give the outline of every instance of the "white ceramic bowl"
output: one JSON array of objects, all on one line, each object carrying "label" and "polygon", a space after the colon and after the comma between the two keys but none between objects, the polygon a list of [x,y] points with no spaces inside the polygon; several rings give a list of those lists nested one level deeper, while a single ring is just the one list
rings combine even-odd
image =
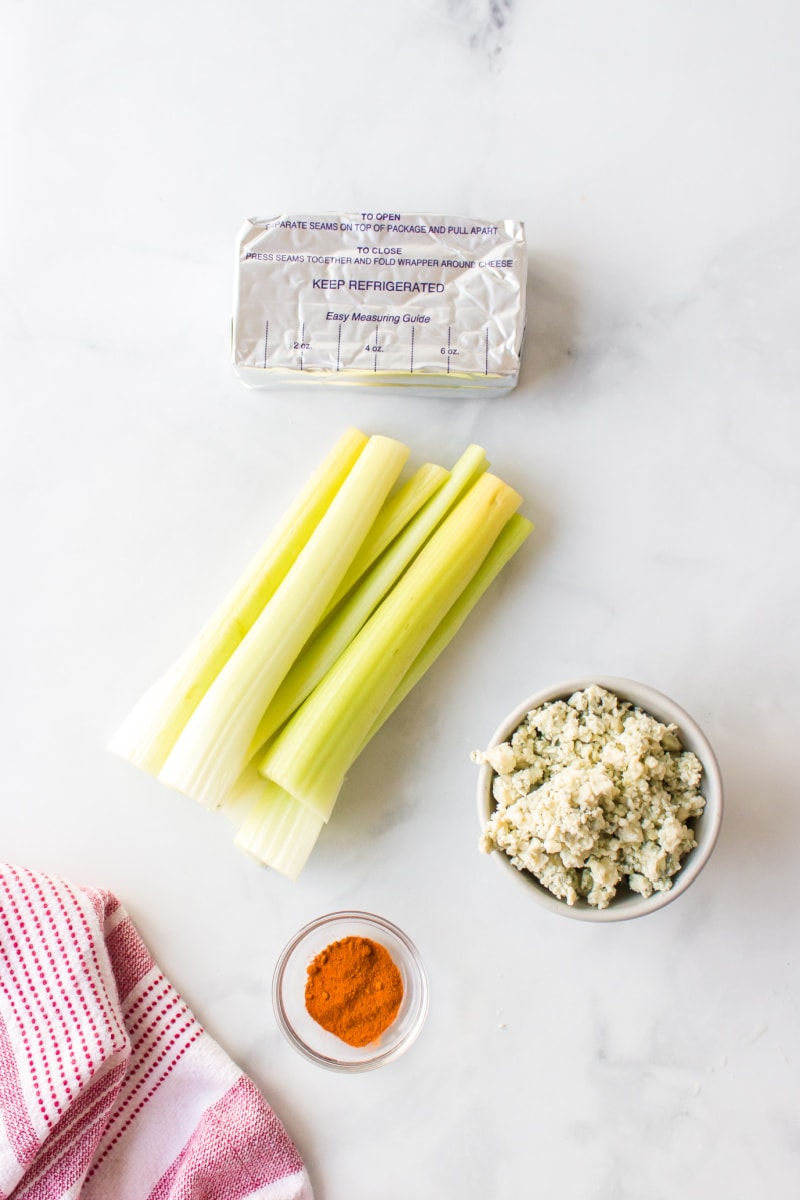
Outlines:
[{"label": "white ceramic bowl", "polygon": [[[273,979],[273,1005],[279,1026],[291,1045],[308,1060],[328,1069],[341,1072],[359,1072],[374,1069],[395,1060],[408,1049],[420,1033],[427,1013],[428,991],[426,974],[417,949],[405,933],[386,919],[361,911],[341,911],[325,915],[302,928],[285,947],[276,966]],[[305,988],[308,966],[318,954],[334,941],[351,936],[369,938],[385,947],[399,971],[403,982],[403,999],[397,1016],[378,1041],[363,1047],[350,1046],[322,1027],[310,1016],[305,1007]]]},{"label": "white ceramic bowl", "polygon": [[[704,812],[693,824],[697,845],[685,858],[668,892],[654,892],[648,899],[628,890],[622,892],[604,909],[598,909],[581,900],[571,906],[551,893],[529,872],[516,868],[503,850],[493,850],[490,856],[509,876],[513,876],[535,902],[554,913],[578,920],[603,923],[625,920],[652,913],[675,900],[687,890],[708,861],[718,836],[723,812],[723,788],[717,760],[708,740],[693,718],[672,700],[647,685],[618,677],[595,677],[564,682],[532,695],[505,717],[485,748],[505,742],[522,722],[529,711],[549,702],[567,699],[573,694],[595,683],[667,724],[676,724],[683,748],[696,754],[703,767],[701,791],[705,799]],[[487,763],[480,768],[478,784],[478,814],[482,830],[495,808],[492,794],[493,770]]]}]

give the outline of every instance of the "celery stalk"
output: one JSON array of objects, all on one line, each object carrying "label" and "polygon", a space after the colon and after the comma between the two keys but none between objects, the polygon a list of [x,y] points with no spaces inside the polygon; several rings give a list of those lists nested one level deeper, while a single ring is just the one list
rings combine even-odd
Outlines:
[{"label": "celery stalk", "polygon": [[493,475],[482,474],[433,534],[402,577],[312,693],[281,730],[259,764],[260,774],[276,783],[323,818],[328,819],[347,770],[367,735],[419,652],[478,569],[505,524],[522,500],[518,493]]},{"label": "celery stalk", "polygon": [[247,751],[260,719],[285,675],[316,626],[403,467],[409,448],[390,438],[372,436],[367,443],[329,507],[277,590],[206,692],[178,738],[159,775],[161,781],[196,798],[208,807],[219,807],[247,760]]},{"label": "celery stalk", "polygon": [[316,631],[286,676],[261,720],[248,751],[248,758],[252,757],[266,741],[300,705],[333,665],[453,506],[488,466],[484,450],[472,444],[463,453],[450,472],[449,477],[408,524],[350,593]]},{"label": "celery stalk", "polygon": [[320,816],[296,800],[276,784],[259,777],[260,789],[258,797],[244,817],[234,843],[268,866],[292,880],[296,880],[303,868],[325,824]]},{"label": "celery stalk", "polygon": [[235,781],[225,798],[222,807],[224,814],[238,829],[242,826],[258,802],[262,800],[267,794],[264,786],[266,782],[260,775],[253,761],[246,764]]},{"label": "celery stalk", "polygon": [[405,484],[388,497],[373,526],[331,601],[328,611],[332,610],[369,568],[385,549],[448,478],[449,473],[445,468],[435,464],[426,463],[419,467]]},{"label": "celery stalk", "polygon": [[276,590],[308,540],[367,443],[366,435],[352,428],[342,436],[273,531],[229,595],[174,665],[144,694],[109,743],[109,751],[153,774],[159,773],[181,732],[210,686]]},{"label": "celery stalk", "polygon": [[362,750],[424,675],[457,633],[469,614],[502,569],[522,545],[534,528],[532,522],[515,512],[507,522],[478,570],[424,646],[369,732],[358,753]]},{"label": "celery stalk", "polygon": [[[226,810],[239,828],[235,843],[263,863],[293,879],[297,878],[308,858],[324,823],[317,814],[274,784],[262,778],[251,763],[226,804]],[[359,754],[431,666],[460,629],[469,614],[499,573],[528,537],[533,528],[531,521],[515,513],[505,525],[477,571],[421,650],[368,733],[355,757]]]}]

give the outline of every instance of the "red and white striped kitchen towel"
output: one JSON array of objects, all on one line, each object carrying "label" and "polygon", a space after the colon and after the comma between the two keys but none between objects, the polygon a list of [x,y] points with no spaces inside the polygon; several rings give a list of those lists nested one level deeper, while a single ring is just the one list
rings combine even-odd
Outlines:
[{"label": "red and white striped kitchen towel", "polygon": [[79,887],[34,871],[0,864],[0,1200],[269,1200],[314,1200],[303,1163],[278,1118],[254,1085],[204,1031],[177,992],[157,968],[121,903],[107,891]]}]

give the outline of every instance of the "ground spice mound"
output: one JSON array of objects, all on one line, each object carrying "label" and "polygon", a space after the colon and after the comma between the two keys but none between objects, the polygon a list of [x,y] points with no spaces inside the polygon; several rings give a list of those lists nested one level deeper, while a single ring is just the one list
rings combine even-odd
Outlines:
[{"label": "ground spice mound", "polygon": [[308,967],[305,994],[306,1009],[317,1023],[351,1046],[362,1047],[376,1041],[396,1018],[403,996],[403,986],[400,972],[385,947],[367,938],[349,936],[332,943],[317,955]]}]

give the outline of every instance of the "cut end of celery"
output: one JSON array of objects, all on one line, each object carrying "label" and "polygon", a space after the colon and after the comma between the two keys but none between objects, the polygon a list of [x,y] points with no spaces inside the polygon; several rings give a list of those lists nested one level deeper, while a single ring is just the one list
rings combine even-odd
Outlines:
[{"label": "cut end of celery", "polygon": [[305,866],[324,825],[323,820],[276,785],[262,780],[262,794],[251,808],[243,822],[234,843],[261,862],[293,881],[297,879]]},{"label": "cut end of celery", "polygon": [[107,744],[107,751],[136,767],[154,776],[158,775],[166,760],[178,735],[181,717],[175,713],[178,706],[172,702],[175,690],[170,671],[150,687],[133,708]]}]

